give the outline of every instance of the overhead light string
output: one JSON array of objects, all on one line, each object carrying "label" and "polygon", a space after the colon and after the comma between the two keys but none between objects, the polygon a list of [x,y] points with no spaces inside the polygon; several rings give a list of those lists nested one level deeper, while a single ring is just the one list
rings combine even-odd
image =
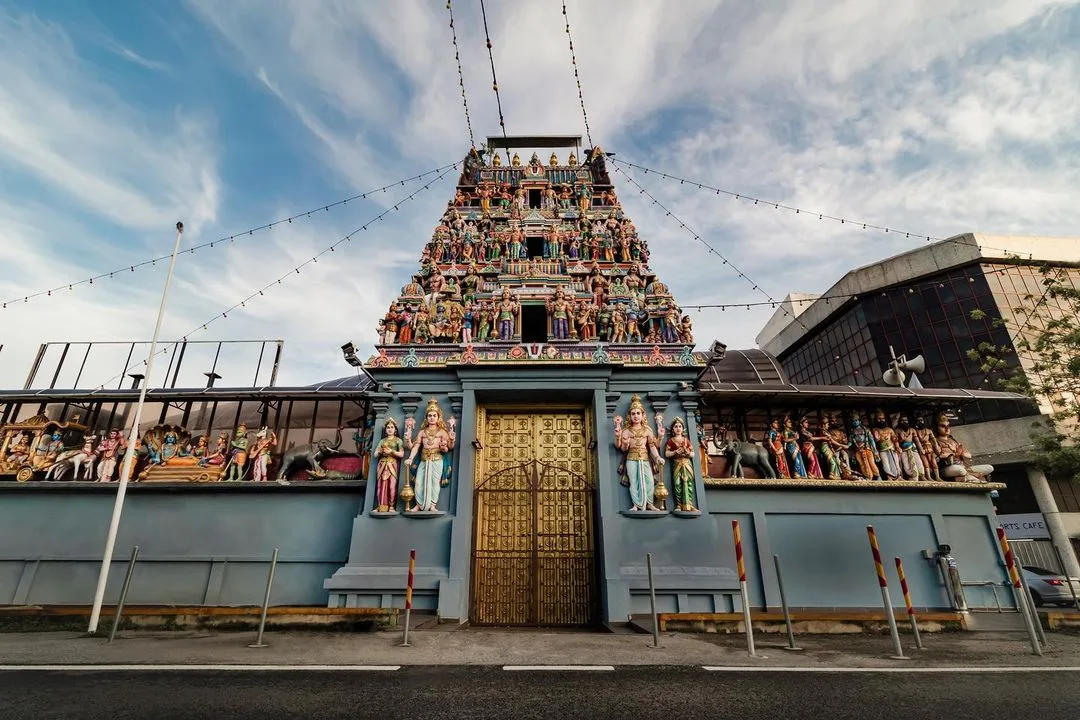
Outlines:
[{"label": "overhead light string", "polygon": [[[265,295],[266,291],[273,289],[291,276],[301,274],[301,270],[307,266],[318,262],[318,258],[334,252],[338,246],[351,241],[358,234],[365,231],[388,215],[399,210],[401,206],[429,189],[450,172],[457,169],[459,162],[442,167],[437,177],[425,184],[366,222],[361,226],[339,239],[311,257],[253,292],[231,306],[217,313],[182,336],[180,340],[186,342],[190,336],[202,331],[206,331],[212,323],[228,318],[229,314],[241,309],[245,309],[247,303]],[[102,390],[116,380],[121,379],[133,368],[148,364],[146,359],[125,367],[123,372],[116,375],[99,385],[97,389]],[[164,354],[168,349],[164,349],[155,354]]]},{"label": "overhead light string", "polygon": [[563,0],[562,5],[562,12],[565,22],[565,31],[567,36],[571,58],[573,71],[586,132],[586,136],[590,147],[593,147],[593,141],[591,137],[591,131],[587,115],[579,73],[568,16],[566,2]]},{"label": "overhead light string", "polygon": [[456,34],[456,30],[452,7],[451,0],[447,0],[446,5],[449,16],[449,24],[452,35],[452,41],[459,79],[459,83],[464,110],[465,119],[470,141],[470,147],[475,147],[476,145],[468,107],[462,69],[460,51]]},{"label": "overhead light string", "polygon": [[[278,225],[290,224],[295,220],[309,218],[314,214],[332,209],[358,199],[366,199],[375,194],[422,179],[430,175],[440,173],[458,164],[452,163],[406,178],[394,181],[384,186],[310,209],[296,214],[196,245],[179,251],[178,255],[193,254],[198,250],[208,248],[252,236],[255,232],[272,229]],[[122,273],[134,272],[138,269],[156,265],[158,261],[168,261],[171,255],[164,255],[128,264],[122,267],[58,286],[23,295],[0,303],[0,309],[6,309],[10,305],[28,302],[32,299],[62,291],[70,291],[81,285],[93,285],[95,281],[112,278]]]},{"label": "overhead light string", "polygon": [[[500,126],[504,140],[507,139],[507,134],[502,107],[493,54],[493,44],[490,37],[484,0],[480,0],[486,47],[487,47],[492,75],[492,86],[496,99]],[[508,165],[512,162],[510,155],[509,148],[505,148]]]},{"label": "overhead light string", "polygon": [[646,196],[669,217],[679,224],[680,228],[684,230],[703,245],[710,253],[715,255],[722,260],[723,264],[727,266],[741,278],[751,285],[753,290],[761,294],[767,299],[768,303],[779,307],[784,314],[790,316],[804,328],[808,329],[802,323],[751,278],[711,245],[700,235],[692,229],[654,196],[629,173],[613,164],[614,169],[628,179],[640,192]]},{"label": "overhead light string", "polygon": [[[767,200],[743,193],[719,188],[610,156],[610,162],[642,171],[646,174],[653,174],[667,180],[677,181],[681,184],[731,197],[736,200],[746,201],[756,206],[769,207],[811,217],[816,216],[820,220],[827,220],[866,230],[874,230],[897,235],[902,235],[906,238],[922,239],[926,242],[941,241],[963,246],[997,251],[1016,255],[1015,250],[987,246],[950,238],[943,238],[882,225],[800,208],[771,200]],[[1033,255],[1028,253],[1028,259],[1032,259]]]}]

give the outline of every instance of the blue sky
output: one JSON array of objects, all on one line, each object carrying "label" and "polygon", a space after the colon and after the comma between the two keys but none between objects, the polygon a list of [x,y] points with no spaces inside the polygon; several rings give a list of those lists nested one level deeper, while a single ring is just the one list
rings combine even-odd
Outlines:
[{"label": "blue sky", "polygon": [[[445,7],[442,1],[196,0],[174,3],[0,0],[0,294],[6,300],[169,251],[177,218],[186,222],[185,246],[210,240],[459,160],[468,146]],[[676,4],[639,0],[567,2],[594,139],[618,157],[743,193],[940,237],[967,232],[1076,236],[1080,75],[1077,3],[1022,0],[880,2],[875,0],[731,2],[688,0]],[[337,347],[348,339],[370,348],[377,318],[414,268],[454,182],[449,176],[328,257],[191,338],[284,338],[282,383],[306,383],[347,373]],[[647,174],[636,179],[771,295],[824,290],[850,268],[914,247],[916,240],[861,231],[689,189]],[[163,336],[184,335],[400,200],[417,186],[410,185],[180,259]],[[491,0],[487,10],[509,133],[583,133],[560,7],[556,0]],[[53,340],[129,340],[149,338],[165,266],[159,265],[0,310],[0,385],[20,386],[38,343]],[[759,301],[760,296],[621,178],[621,199],[653,250],[653,265],[684,304]],[[470,113],[478,141],[499,131],[477,1],[454,2]],[[694,314],[697,342],[747,347],[772,311],[767,308]],[[236,354],[222,363],[223,384],[247,384],[252,358]],[[117,360],[95,355],[86,376],[101,382],[114,374]],[[205,368],[192,359],[193,383]]]}]

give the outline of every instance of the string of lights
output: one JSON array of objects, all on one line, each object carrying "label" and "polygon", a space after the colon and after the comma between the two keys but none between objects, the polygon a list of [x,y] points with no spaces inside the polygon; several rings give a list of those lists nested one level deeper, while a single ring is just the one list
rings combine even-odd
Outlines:
[{"label": "string of lights", "polygon": [[[751,285],[753,290],[764,296],[770,305],[777,306],[777,301],[767,292],[760,287],[757,283],[710,244],[700,235],[691,228],[653,195],[630,174],[617,166],[613,165],[614,169],[627,178],[630,183],[637,187],[640,193],[646,196],[669,217],[679,223],[680,228],[688,232],[694,239],[698,241],[711,253],[721,259],[724,265],[730,267],[741,278]],[[781,304],[779,306],[784,315],[791,317],[805,330],[806,326],[794,316]]]},{"label": "string of lights", "polygon": [[[942,241],[973,248],[973,243],[951,238],[943,238],[882,225],[805,209],[713,186],[650,168],[631,162],[610,157],[612,163],[619,164],[642,171],[646,174],[653,174],[668,180],[679,181],[679,185],[687,185],[719,195],[725,195],[737,200],[750,202],[754,205],[769,206],[779,210],[784,210],[809,217],[817,216],[819,220],[827,220],[867,230],[874,230],[897,235],[902,235],[906,238],[922,239],[926,242]],[[1016,254],[1015,249],[999,248],[981,245],[982,249],[998,251],[1012,255]],[[1027,258],[1033,257],[1029,253]]]},{"label": "string of lights", "polygon": [[591,131],[587,115],[579,73],[568,16],[566,2],[563,0],[562,5],[562,12],[565,22],[565,30],[568,39],[574,77],[576,82],[579,100],[581,106],[586,134],[587,139],[590,147],[593,147],[593,141],[591,135]]},{"label": "string of lights", "polygon": [[[888,291],[904,290],[909,294],[914,294],[928,289],[945,287],[944,283],[939,280],[931,280],[908,285],[892,286],[883,290],[877,290],[867,293],[839,293],[817,296],[794,301],[797,304],[807,305],[822,300],[826,305],[830,305],[832,301],[840,301],[839,308],[846,302],[852,300],[858,301],[871,298],[875,296],[888,297]],[[724,311],[730,309],[749,309],[755,307],[769,306],[776,309],[783,301],[754,301],[752,302],[718,303],[708,304],[679,304],[682,309],[692,309],[696,310],[717,309]],[[985,276],[1008,272],[1011,268],[1006,267],[995,270],[984,271],[980,274]],[[973,277],[968,277],[968,283],[976,282]]]},{"label": "string of lights", "polygon": [[[507,139],[507,134],[502,107],[493,54],[493,44],[490,38],[484,0],[480,0],[481,11],[487,49],[492,73],[493,89],[496,97],[499,119],[499,123],[504,139]],[[509,150],[507,147],[506,151],[508,165],[511,161]]]},{"label": "string of lights", "polygon": [[[317,262],[320,257],[335,252],[337,247],[345,243],[351,242],[353,238],[390,214],[399,210],[401,206],[429,189],[451,171],[457,169],[458,162],[444,167],[436,178],[425,184],[366,222],[361,226],[339,239],[311,257],[248,295],[229,307],[217,313],[182,336],[181,340],[186,342],[195,333],[208,330],[210,325],[217,321],[227,319],[229,314],[247,308],[247,303],[265,295],[266,292],[277,286],[282,285],[285,280],[301,273],[302,269]],[[102,389],[125,376],[132,368],[147,364],[148,360],[144,359],[126,367],[124,371],[103,382],[97,389]],[[164,349],[155,354],[163,354],[168,350]]]},{"label": "string of lights", "polygon": [[470,147],[475,147],[476,145],[468,107],[462,69],[460,51],[456,34],[456,30],[452,7],[451,0],[447,0],[446,7],[449,14],[449,24],[452,34],[452,41],[459,79],[459,84],[463,103],[465,119],[470,141]]},{"label": "string of lights", "polygon": [[[290,224],[295,220],[306,219],[319,212],[327,212],[331,209],[359,199],[365,199],[379,192],[385,192],[391,188],[422,179],[430,175],[442,172],[449,168],[456,167],[457,163],[453,163],[404,179],[398,180],[378,188],[267,223],[180,250],[177,255],[193,254],[198,250],[215,247],[224,243],[232,243],[236,240],[252,236],[255,232],[272,229],[278,225]],[[122,267],[58,286],[33,292],[0,303],[0,310],[16,303],[26,303],[33,299],[44,296],[51,296],[62,291],[70,291],[79,286],[86,285],[93,285],[95,281],[113,278],[123,273],[132,273],[139,269],[154,265],[158,262],[169,261],[170,255],[164,255],[129,264]]]}]

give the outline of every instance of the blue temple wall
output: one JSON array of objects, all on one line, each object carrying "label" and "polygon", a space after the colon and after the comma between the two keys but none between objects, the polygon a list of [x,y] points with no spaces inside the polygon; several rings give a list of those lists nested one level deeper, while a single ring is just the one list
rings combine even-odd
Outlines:
[{"label": "blue temple wall", "polygon": [[[246,483],[235,489],[218,486],[130,486],[121,520],[105,600],[107,604],[117,601],[133,544],[140,548],[127,602],[131,604],[240,606],[261,604],[274,546],[281,548],[270,603],[274,605],[326,605],[328,598],[321,581],[347,559],[351,529],[363,488],[357,484],[317,487],[254,487]],[[117,487],[113,485],[11,485],[0,490],[0,605],[54,604],[87,605],[92,603]]]}]

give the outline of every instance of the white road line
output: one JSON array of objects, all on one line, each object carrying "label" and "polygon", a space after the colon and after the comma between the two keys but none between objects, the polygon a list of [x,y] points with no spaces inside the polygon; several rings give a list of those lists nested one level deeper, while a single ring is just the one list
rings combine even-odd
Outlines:
[{"label": "white road line", "polygon": [[177,664],[173,665],[157,664],[89,664],[27,665],[0,665],[0,671],[90,671],[94,672],[107,671],[221,671],[393,671],[401,669],[399,665],[376,666],[372,665],[255,665],[237,664]]},{"label": "white road line", "polygon": [[750,673],[754,672],[779,673],[940,673],[982,673],[991,674],[1014,673],[1071,672],[1080,672],[1080,666],[1013,666],[987,667],[973,666],[941,667],[906,667],[902,668],[882,667],[825,667],[821,668],[809,667],[767,667],[745,666],[702,666],[702,670],[720,672],[741,672]]},{"label": "white road line", "polygon": [[501,668],[505,671],[615,671],[614,666],[608,665],[522,665],[518,666],[508,665]]}]

